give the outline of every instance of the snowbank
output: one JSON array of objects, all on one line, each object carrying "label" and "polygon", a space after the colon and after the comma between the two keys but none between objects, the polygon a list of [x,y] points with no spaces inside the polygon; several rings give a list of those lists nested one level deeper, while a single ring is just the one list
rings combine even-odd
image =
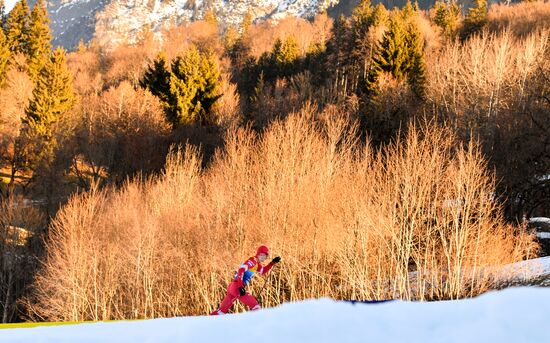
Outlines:
[{"label": "snowbank", "polygon": [[297,342],[482,342],[550,342],[550,326],[547,321],[550,315],[550,288],[512,288],[501,291],[489,293],[474,299],[426,303],[393,301],[374,305],[339,302],[328,299],[313,300],[296,303],[289,303],[279,307],[250,313],[212,317],[205,316],[150,320],[146,321],[85,324],[66,326],[0,330],[0,342],[31,342],[74,343],[98,342],[111,343],[140,342],[170,343],[175,342],[272,342],[276,343]]},{"label": "snowbank", "polygon": [[504,266],[500,271],[505,279],[520,281],[520,280],[527,281],[534,278],[546,277],[550,275],[550,256],[544,257],[528,260],[515,263]]},{"label": "snowbank", "polygon": [[534,218],[530,218],[529,221],[531,223],[541,223],[545,224],[550,225],[550,218],[544,217],[532,217]]}]

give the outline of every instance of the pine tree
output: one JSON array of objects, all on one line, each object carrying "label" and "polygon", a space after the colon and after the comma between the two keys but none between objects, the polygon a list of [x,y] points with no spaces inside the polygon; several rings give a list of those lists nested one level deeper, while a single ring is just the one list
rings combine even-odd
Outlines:
[{"label": "pine tree", "polygon": [[161,51],[154,60],[152,65],[149,66],[145,72],[143,77],[140,81],[140,86],[149,90],[154,95],[158,97],[165,108],[168,106],[169,99],[168,97],[170,90],[170,71],[168,70],[165,52]]},{"label": "pine tree", "polygon": [[86,44],[85,44],[83,39],[81,38],[79,41],[79,43],[76,51],[80,54],[82,54],[86,52],[88,48],[87,48]]},{"label": "pine tree", "polygon": [[21,0],[16,3],[14,7],[10,13],[6,24],[7,28],[7,38],[10,49],[13,53],[26,53],[27,51],[28,33],[30,14],[28,5],[26,0]]},{"label": "pine tree", "polygon": [[408,0],[404,7],[400,10],[401,15],[404,20],[408,20],[416,15],[418,11],[418,5],[417,3],[413,4],[410,0]]},{"label": "pine tree", "polygon": [[196,47],[191,47],[182,55],[175,58],[171,63],[171,70],[168,70],[165,54],[161,52],[154,61],[153,65],[149,66],[140,82],[141,87],[147,88],[153,94],[159,98],[165,110],[167,118],[174,128],[195,123],[207,124],[211,121],[210,115],[216,102],[221,96],[219,92],[219,84],[220,74],[219,67],[213,55],[209,53],[201,53]]},{"label": "pine tree", "polygon": [[217,16],[214,10],[213,9],[209,9],[205,11],[204,17],[204,21],[216,27],[218,27],[219,23]]},{"label": "pine tree", "polygon": [[367,84],[367,89],[372,92],[375,88],[380,72],[386,72],[390,74],[398,80],[407,80],[415,94],[422,99],[425,93],[426,74],[425,70],[424,51],[424,43],[420,32],[414,20],[411,20],[410,13],[395,13],[390,20],[390,24],[388,29],[385,33],[374,58],[373,65]]},{"label": "pine tree", "polygon": [[351,54],[354,60],[363,59],[367,52],[371,50],[371,43],[368,38],[368,32],[374,23],[374,8],[371,4],[370,0],[362,0],[360,4],[354,10],[351,17],[352,37],[351,37],[353,44]]},{"label": "pine tree", "polygon": [[29,74],[33,80],[36,80],[40,71],[47,62],[52,48],[51,43],[52,38],[49,27],[49,20],[46,7],[43,0],[38,0],[31,11],[27,39],[28,39],[26,47],[28,59]]},{"label": "pine tree", "polygon": [[4,0],[0,0],[0,25],[4,34],[5,34],[5,31],[7,18],[5,6],[5,2]]},{"label": "pine tree", "polygon": [[469,9],[464,21],[464,27],[462,35],[463,39],[467,38],[471,35],[482,30],[486,26],[488,22],[488,7],[487,0],[474,0],[474,6]]},{"label": "pine tree", "polygon": [[375,7],[373,15],[373,25],[376,26],[383,25],[387,24],[387,23],[389,19],[389,15],[388,11],[385,6],[381,3],[380,3]]},{"label": "pine tree", "polygon": [[75,101],[75,94],[72,87],[72,76],[66,65],[65,58],[65,51],[61,48],[57,48],[52,54],[49,60],[44,66],[38,76],[36,86],[33,91],[33,95],[25,111],[25,116],[22,121],[27,127],[30,134],[36,137],[40,137],[48,146],[54,145],[52,132],[53,126],[73,105]]},{"label": "pine tree", "polygon": [[250,27],[252,26],[254,17],[253,16],[252,12],[250,10],[246,12],[240,25],[239,30],[241,35],[246,35],[248,32]]},{"label": "pine tree", "polygon": [[349,66],[351,72],[352,84],[352,90],[355,91],[358,87],[366,78],[372,59],[372,54],[376,43],[373,38],[369,33],[373,27],[380,25],[386,20],[387,12],[384,5],[380,4],[376,7],[372,6],[370,0],[362,0],[360,4],[354,10],[351,17],[351,33],[350,37],[351,41],[347,44],[352,48],[349,54],[349,61],[346,62]]},{"label": "pine tree", "polygon": [[300,54],[298,45],[295,38],[292,36],[288,36],[284,42],[279,39],[277,39],[274,45],[271,55],[272,67],[275,71],[276,77],[287,77],[292,75],[297,68],[295,64],[298,59]]},{"label": "pine tree", "polygon": [[453,37],[456,34],[461,17],[460,8],[456,0],[442,1],[444,0],[438,0],[435,4],[433,10],[433,21],[436,25],[440,27],[444,35],[449,38]]},{"label": "pine tree", "polygon": [[4,85],[6,78],[7,69],[11,54],[7,40],[5,34],[3,30],[0,30],[0,88]]},{"label": "pine tree", "polygon": [[220,75],[219,68],[213,55],[209,53],[200,53],[194,46],[186,51],[185,55],[176,57],[171,65],[170,89],[168,97],[168,101],[170,109],[169,114],[169,119],[172,123],[174,127],[196,123],[207,124],[211,121],[209,117],[215,103],[221,96],[219,92],[219,81]]},{"label": "pine tree", "polygon": [[395,14],[390,20],[389,28],[385,33],[381,42],[377,50],[377,54],[374,58],[374,67],[373,71],[375,77],[382,71],[385,71],[393,75],[398,80],[402,80],[405,78],[410,67],[409,50],[407,46],[406,29],[403,21]]},{"label": "pine tree", "polygon": [[409,53],[410,67],[408,71],[408,81],[413,91],[420,99],[424,99],[426,91],[426,69],[424,57],[424,43],[420,32],[416,25],[410,22],[407,39],[407,45],[409,48]]}]

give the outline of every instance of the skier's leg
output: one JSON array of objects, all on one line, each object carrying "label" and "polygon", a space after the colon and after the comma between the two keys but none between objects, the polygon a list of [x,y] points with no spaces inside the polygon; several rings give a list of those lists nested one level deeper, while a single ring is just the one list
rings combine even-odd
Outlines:
[{"label": "skier's leg", "polygon": [[236,282],[231,282],[228,286],[228,287],[226,295],[222,301],[222,302],[219,309],[212,312],[211,315],[219,315],[227,313],[239,295],[238,291],[238,287],[236,287]]},{"label": "skier's leg", "polygon": [[261,308],[261,307],[256,299],[250,293],[246,292],[247,293],[243,296],[238,297],[238,300],[247,306],[251,311],[258,310]]}]

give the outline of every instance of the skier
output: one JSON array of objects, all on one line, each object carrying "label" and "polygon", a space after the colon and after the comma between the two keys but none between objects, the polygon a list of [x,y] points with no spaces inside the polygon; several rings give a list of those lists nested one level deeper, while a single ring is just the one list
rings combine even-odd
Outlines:
[{"label": "skier", "polygon": [[221,304],[218,310],[213,311],[210,315],[219,315],[227,313],[237,299],[242,303],[248,306],[249,310],[257,310],[261,308],[258,302],[245,288],[256,272],[262,275],[268,273],[273,266],[281,261],[280,257],[273,258],[271,262],[264,267],[262,264],[267,258],[269,254],[269,249],[265,246],[260,246],[257,250],[256,255],[250,258],[243,263],[235,274],[233,281],[228,286],[226,295]]}]

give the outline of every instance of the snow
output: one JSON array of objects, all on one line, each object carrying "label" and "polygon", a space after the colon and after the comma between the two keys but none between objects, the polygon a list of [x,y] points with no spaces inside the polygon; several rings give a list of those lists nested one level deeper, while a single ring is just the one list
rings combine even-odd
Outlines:
[{"label": "snow", "polygon": [[543,257],[519,262],[507,265],[500,271],[505,279],[513,280],[518,281],[527,281],[534,278],[545,277],[550,275],[550,256]]},{"label": "snow", "polygon": [[18,0],[6,0],[5,3],[5,9],[8,14],[13,8]]},{"label": "snow", "polygon": [[[54,43],[62,45],[70,49],[82,38],[87,42],[95,35],[98,42],[112,47],[124,41],[132,42],[136,40],[136,35],[145,25],[149,25],[153,31],[159,31],[173,21],[178,22],[189,21],[203,17],[207,2],[203,0],[195,0],[196,11],[188,5],[189,0],[70,0],[50,0],[48,4],[54,37]],[[331,6],[337,4],[338,0],[210,0],[211,4],[216,11],[218,18],[223,25],[236,25],[240,24],[246,12],[252,13],[255,20],[273,19],[278,20],[290,16],[297,16],[310,17],[322,12]],[[73,25],[76,21],[84,23],[89,29],[83,30],[80,25]]]},{"label": "snow", "polygon": [[550,232],[539,232],[536,234],[539,239],[550,239]]},{"label": "snow", "polygon": [[529,222],[534,223],[544,223],[550,225],[550,218],[544,217],[534,217],[529,219]]},{"label": "snow", "polygon": [[550,288],[512,288],[485,294],[477,298],[457,301],[429,302],[409,302],[395,301],[378,304],[355,304],[334,301],[326,298],[286,304],[279,307],[241,314],[212,317],[204,316],[149,320],[145,321],[97,323],[53,327],[49,326],[23,329],[10,329],[0,330],[0,342],[73,343],[101,342],[106,343],[147,342],[163,343],[174,342],[310,342],[490,342],[549,342],[550,328],[547,322],[550,311]]}]

